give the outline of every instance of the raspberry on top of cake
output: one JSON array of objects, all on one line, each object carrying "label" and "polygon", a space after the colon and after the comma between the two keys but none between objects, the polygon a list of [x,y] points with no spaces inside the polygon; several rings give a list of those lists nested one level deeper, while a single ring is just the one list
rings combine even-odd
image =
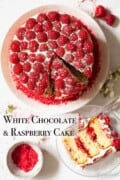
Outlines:
[{"label": "raspberry on top of cake", "polygon": [[118,139],[118,134],[112,130],[110,123],[110,117],[107,115],[103,114],[99,114],[98,116],[91,119],[90,120],[88,123],[87,127],[78,131],[78,132],[75,136],[67,137],[61,137],[63,138],[63,142],[66,149],[72,160],[76,162],[76,164],[80,165],[81,167],[85,167],[85,166],[94,164],[97,161],[101,159],[106,157],[109,154],[117,151],[120,150],[120,139]]},{"label": "raspberry on top of cake", "polygon": [[94,45],[92,39],[90,30],[77,18],[72,16],[73,15],[65,14],[55,11],[49,11],[51,12],[36,14],[33,16],[28,18],[21,26],[16,29],[16,33],[13,35],[9,50],[9,54],[10,70],[13,78],[16,84],[16,87],[25,93],[27,96],[41,101],[45,98],[52,98],[55,100],[65,100],[74,99],[80,96],[85,89],[86,89],[92,74],[94,62],[94,55],[93,51]]}]

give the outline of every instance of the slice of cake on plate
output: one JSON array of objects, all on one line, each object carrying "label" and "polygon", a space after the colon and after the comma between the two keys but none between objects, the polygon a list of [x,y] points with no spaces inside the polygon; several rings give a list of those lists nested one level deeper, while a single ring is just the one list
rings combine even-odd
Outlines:
[{"label": "slice of cake on plate", "polygon": [[117,133],[114,132],[111,127],[110,123],[110,119],[107,115],[103,114],[99,114],[98,116],[91,119],[90,120],[88,123],[87,127],[78,131],[78,132],[75,136],[69,137],[63,137],[63,141],[64,145],[72,160],[82,167],[93,164],[97,161],[105,157],[109,154],[117,151],[120,150],[120,139],[117,138]]}]

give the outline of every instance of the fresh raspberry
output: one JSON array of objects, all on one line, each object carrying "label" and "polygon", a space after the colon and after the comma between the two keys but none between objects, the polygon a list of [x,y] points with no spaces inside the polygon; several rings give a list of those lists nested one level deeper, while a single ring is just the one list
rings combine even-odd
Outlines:
[{"label": "fresh raspberry", "polygon": [[90,68],[86,68],[84,71],[84,73],[89,79],[91,77],[92,73],[91,69]]},{"label": "fresh raspberry", "polygon": [[66,83],[70,85],[75,86],[76,83],[74,79],[75,78],[69,77],[67,78],[66,79]]},{"label": "fresh raspberry", "polygon": [[26,73],[22,73],[21,75],[20,73],[20,81],[23,83],[27,83],[28,81],[28,75]]},{"label": "fresh raspberry", "polygon": [[17,63],[18,64],[15,64],[13,68],[13,72],[18,75],[19,74],[23,71],[23,68],[21,64]]},{"label": "fresh raspberry", "polygon": [[54,49],[56,49],[58,46],[56,42],[57,41],[49,41],[49,46]]},{"label": "fresh raspberry", "polygon": [[78,66],[78,69],[84,69],[85,67],[85,66],[81,60],[82,59],[77,59],[79,58],[75,59],[78,60],[74,62],[74,64],[77,68]]},{"label": "fresh raspberry", "polygon": [[39,14],[37,18],[37,22],[38,22],[42,23],[48,19],[46,15],[47,14],[42,13],[40,14]]},{"label": "fresh raspberry", "polygon": [[113,146],[117,149],[115,150],[120,151],[120,139],[114,139],[113,142]]},{"label": "fresh raspberry", "polygon": [[60,35],[60,37],[58,39],[58,44],[61,46],[65,45],[68,41],[68,38],[66,36],[62,35]]},{"label": "fresh raspberry", "polygon": [[69,24],[71,21],[70,16],[67,14],[62,14],[60,18],[61,22],[64,24]]},{"label": "fresh raspberry", "polygon": [[64,48],[60,47],[56,49],[56,51],[57,55],[61,57],[64,56],[65,51]]},{"label": "fresh raspberry", "polygon": [[86,64],[89,65],[93,63],[94,61],[93,55],[86,55],[85,60]]},{"label": "fresh raspberry", "polygon": [[31,64],[28,62],[27,62],[23,64],[23,69],[25,72],[29,72],[31,69]]},{"label": "fresh raspberry", "polygon": [[35,90],[37,95],[41,95],[44,94],[45,89],[43,87],[39,86],[38,87],[37,86]]},{"label": "fresh raspberry", "polygon": [[56,21],[55,20],[54,25],[55,30],[60,31],[61,31],[61,25],[59,21]]},{"label": "fresh raspberry", "polygon": [[50,21],[46,21],[43,25],[43,29],[44,31],[48,31],[52,29],[52,23]]},{"label": "fresh raspberry", "polygon": [[43,72],[43,68],[44,69],[42,64],[37,62],[37,63],[34,64],[33,69],[37,72]]},{"label": "fresh raspberry", "polygon": [[37,41],[33,40],[31,42],[30,40],[28,47],[31,52],[36,52],[38,48],[39,44],[38,45]]},{"label": "fresh raspberry", "polygon": [[68,71],[65,69],[61,69],[59,72],[60,77],[62,78],[66,78],[68,75]]},{"label": "fresh raspberry", "polygon": [[83,30],[80,30],[79,35],[81,39],[82,40],[86,40],[88,37],[87,31]]},{"label": "fresh raspberry", "polygon": [[74,33],[70,35],[70,41],[76,41],[78,38],[78,36]]},{"label": "fresh raspberry", "polygon": [[47,71],[44,71],[42,74],[42,81],[46,81],[46,83],[47,83],[49,79],[49,75]]},{"label": "fresh raspberry", "polygon": [[48,49],[48,48],[47,44],[41,44],[39,48],[40,51],[47,51]]},{"label": "fresh raspberry", "polygon": [[39,78],[39,73],[37,72],[31,72],[29,76],[29,79],[32,81],[37,82]]},{"label": "fresh raspberry", "polygon": [[74,44],[70,43],[69,42],[66,46],[66,48],[67,50],[72,52],[76,50],[76,46]]},{"label": "fresh raspberry", "polygon": [[35,25],[36,24],[36,20],[33,18],[29,18],[26,22],[25,28],[26,27],[28,29],[32,29]]},{"label": "fresh raspberry", "polygon": [[22,50],[26,50],[28,46],[28,43],[26,41],[22,41],[20,44],[20,49]]},{"label": "fresh raspberry", "polygon": [[69,25],[65,25],[62,30],[62,34],[63,33],[68,36],[73,32],[73,28]]},{"label": "fresh raspberry", "polygon": [[28,59],[32,62],[36,61],[36,55],[32,53],[33,54],[29,54]]},{"label": "fresh raspberry", "polygon": [[51,59],[51,58],[55,58],[56,56],[54,52],[55,51],[50,50],[48,51],[47,52],[47,57]]},{"label": "fresh raspberry", "polygon": [[[52,69],[51,73],[51,77],[52,79],[56,79],[58,77],[57,68],[55,69],[54,67],[54,72]],[[53,66],[52,65],[52,67],[53,67]]]},{"label": "fresh raspberry", "polygon": [[59,33],[59,32],[52,30],[51,29],[48,33],[48,37],[51,39],[53,39],[53,40],[58,38],[60,34]]},{"label": "fresh raspberry", "polygon": [[33,81],[29,80],[27,84],[27,85],[30,90],[34,90],[34,89],[36,85],[35,81]]},{"label": "fresh raspberry", "polygon": [[69,54],[66,54],[65,59],[67,62],[72,62],[74,58],[73,55]]},{"label": "fresh raspberry", "polygon": [[25,52],[21,52],[20,51],[19,56],[20,61],[26,61],[28,57],[28,54]]},{"label": "fresh raspberry", "polygon": [[87,40],[86,42],[85,40],[84,47],[83,48],[85,52],[90,53],[88,52],[92,52],[93,48],[93,45],[91,41]]},{"label": "fresh raspberry", "polygon": [[41,79],[40,83],[39,84],[40,87],[45,88],[47,87],[47,80],[45,79]]},{"label": "fresh raspberry", "polygon": [[76,85],[75,90],[79,92],[84,90],[85,89],[85,85],[83,85],[78,82],[77,84],[76,82]]},{"label": "fresh raspberry", "polygon": [[76,95],[75,88],[74,90],[72,85],[70,88],[65,88],[65,93],[68,95],[70,96],[68,97],[72,97],[75,93]]},{"label": "fresh raspberry", "polygon": [[73,29],[77,30],[78,29],[81,27],[81,22],[79,20],[75,20],[72,24]]},{"label": "fresh raspberry", "polygon": [[116,17],[112,14],[108,14],[105,16],[105,20],[107,24],[111,26],[115,23],[116,19]]},{"label": "fresh raspberry", "polygon": [[62,79],[59,79],[55,80],[55,87],[58,89],[63,89],[65,86],[64,81]]},{"label": "fresh raspberry", "polygon": [[42,32],[39,32],[37,35],[37,37],[38,41],[42,42],[46,42],[47,41],[47,37],[46,33]]},{"label": "fresh raspberry", "polygon": [[26,38],[27,40],[31,40],[35,38],[36,36],[35,32],[33,31],[27,31],[26,34]]},{"label": "fresh raspberry", "polygon": [[83,58],[85,54],[83,50],[81,49],[77,49],[75,56],[77,58]]},{"label": "fresh raspberry", "polygon": [[36,24],[34,27],[34,31],[38,33],[38,32],[42,32],[43,30],[42,25],[40,24]]},{"label": "fresh raspberry", "polygon": [[10,59],[11,63],[16,64],[19,62],[18,54],[16,53],[14,53],[10,55]]},{"label": "fresh raspberry", "polygon": [[75,68],[80,69],[82,69],[82,64],[84,64],[80,62],[82,61],[77,58],[74,58],[73,64]]},{"label": "fresh raspberry", "polygon": [[112,131],[112,137],[117,138],[119,136],[118,132],[114,131],[113,133]]},{"label": "fresh raspberry", "polygon": [[58,90],[57,89],[56,96],[56,97],[60,97],[61,96],[61,92]]},{"label": "fresh raspberry", "polygon": [[104,121],[105,119],[105,124],[109,125],[110,123],[110,118],[107,116],[105,116]]},{"label": "fresh raspberry", "polygon": [[18,29],[16,35],[19,40],[23,40],[26,32],[26,29],[23,27],[22,27]]},{"label": "fresh raspberry", "polygon": [[42,63],[43,61],[44,63],[45,57],[45,56],[41,54],[37,54],[36,59],[37,61]]},{"label": "fresh raspberry", "polygon": [[82,44],[81,40],[78,40],[76,43],[77,48],[82,48]]},{"label": "fresh raspberry", "polygon": [[107,11],[105,7],[101,5],[98,5],[96,8],[95,13],[95,17],[100,18],[104,17],[105,16]]},{"label": "fresh raspberry", "polygon": [[55,21],[59,20],[59,16],[60,17],[59,13],[55,11],[52,11],[48,13],[48,19],[51,21]]},{"label": "fresh raspberry", "polygon": [[12,42],[10,47],[13,52],[19,52],[20,50],[20,42],[16,40],[12,41]]},{"label": "fresh raspberry", "polygon": [[52,67],[56,70],[57,70],[63,67],[62,62],[60,61],[55,62],[57,61],[53,62]]}]

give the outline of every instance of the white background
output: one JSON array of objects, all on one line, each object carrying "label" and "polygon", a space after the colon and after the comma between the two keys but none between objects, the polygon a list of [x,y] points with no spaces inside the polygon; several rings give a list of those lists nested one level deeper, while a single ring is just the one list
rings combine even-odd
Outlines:
[{"label": "white background", "polygon": [[[19,16],[28,11],[41,5],[52,4],[62,4],[73,7],[80,8],[80,4],[80,0],[0,0],[0,48],[1,50],[2,43],[5,36],[9,28]],[[79,176],[72,172],[63,165],[60,161],[58,162],[59,158],[57,153],[56,152],[54,144],[51,139],[48,144],[46,141],[46,148],[48,152],[44,152],[45,162],[45,166],[39,177],[34,178],[37,180],[51,180],[72,179],[78,180],[81,179],[88,179],[85,177]],[[111,63],[110,65],[110,69],[114,70],[119,64],[120,66],[120,23],[115,27],[109,27],[105,22],[99,21],[100,24],[107,38],[110,51],[110,59]],[[0,110],[8,104],[14,104],[18,106],[19,102],[10,91],[7,86],[3,78],[1,72],[0,75]],[[9,143],[6,145],[4,141],[4,139],[0,138],[0,180],[6,179],[7,180],[13,180],[17,179],[15,178],[10,174],[5,166],[5,158],[2,154],[11,143],[12,139],[9,139]],[[120,19],[120,1],[118,0],[97,0],[95,4],[102,4],[108,8]],[[103,96],[99,94],[94,98],[90,104],[103,104],[109,100],[109,98],[103,98]],[[81,8],[90,13],[92,12],[94,8],[93,4],[90,0],[86,0],[86,2],[81,5]],[[115,87],[115,91],[116,95],[120,93],[120,79],[118,82],[117,80]],[[118,179],[117,175],[113,177],[112,176],[110,177],[99,177],[93,179],[99,179]],[[94,178],[88,178],[92,179]]]}]

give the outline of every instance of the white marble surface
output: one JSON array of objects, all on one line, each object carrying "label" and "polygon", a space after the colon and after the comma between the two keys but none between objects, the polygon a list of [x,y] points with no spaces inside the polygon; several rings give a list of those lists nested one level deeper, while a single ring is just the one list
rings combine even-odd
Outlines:
[{"label": "white marble surface", "polygon": [[[32,9],[41,5],[52,4],[62,4],[72,7],[80,8],[80,0],[0,0],[0,48],[1,50],[2,43],[5,36],[9,28],[19,16],[28,11]],[[44,167],[41,173],[38,177],[34,178],[36,180],[55,180],[68,179],[66,178],[78,180],[80,179],[84,180],[89,178],[83,177],[72,172],[67,168],[63,165],[61,161],[58,161],[59,158],[55,147],[55,141],[52,139],[45,143],[45,147],[47,150],[47,154],[45,151],[44,154],[45,162]],[[109,27],[105,22],[99,21],[99,23],[105,33],[105,34],[107,38],[110,51],[110,59],[111,63],[110,67],[111,69],[115,69],[119,64],[120,66],[120,22],[117,27]],[[5,155],[7,151],[7,147],[13,142],[13,138],[7,138],[0,137],[0,179],[3,180],[3,179],[10,180],[16,180],[19,178],[16,178],[10,174],[6,166],[5,165],[6,162]],[[8,104],[13,104],[18,105],[24,107],[24,105],[19,102],[10,91],[7,86],[5,82],[1,73],[0,74],[0,110]],[[103,4],[107,7],[120,19],[120,1],[116,0],[96,0],[96,4]],[[92,104],[97,104],[97,105],[106,103],[109,99],[110,98],[102,98],[104,97],[100,94],[99,94],[89,103]],[[87,1],[83,4],[82,4],[81,8],[90,13],[92,12],[94,7],[93,4],[90,0],[85,0]],[[117,179],[120,177],[118,176],[108,176],[104,177],[98,177],[94,178],[95,180],[102,179]],[[120,94],[120,79],[117,83],[116,81],[115,89],[116,95]],[[88,179],[93,179],[92,177]]]}]

